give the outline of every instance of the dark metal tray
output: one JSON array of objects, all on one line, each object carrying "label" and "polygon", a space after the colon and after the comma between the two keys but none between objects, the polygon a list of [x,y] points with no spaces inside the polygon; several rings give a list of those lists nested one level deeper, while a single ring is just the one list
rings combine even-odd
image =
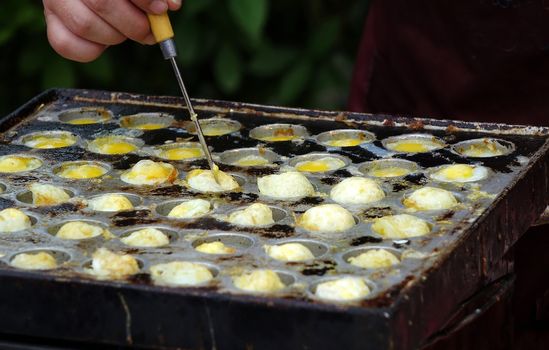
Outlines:
[{"label": "dark metal tray", "polygon": [[[282,156],[278,168],[245,169],[221,164],[221,169],[244,178],[243,192],[212,196],[193,192],[179,185],[152,188],[128,186],[117,180],[120,172],[141,159],[151,158],[150,154],[140,152],[122,156],[103,156],[86,151],[84,140],[105,132],[118,132],[120,116],[146,112],[160,112],[175,115],[175,120],[169,128],[133,134],[149,147],[180,138],[192,137],[185,128],[187,116],[180,99],[84,90],[51,90],[42,94],[2,120],[0,127],[0,154],[24,153],[41,157],[45,166],[31,173],[0,175],[7,189],[0,197],[0,208],[21,207],[37,219],[32,231],[0,236],[0,299],[0,333],[77,341],[164,348],[215,349],[253,348],[263,349],[344,348],[400,349],[417,347],[443,326],[460,304],[477,291],[513,269],[505,259],[506,252],[546,208],[549,201],[549,129],[541,128],[294,109],[205,100],[194,101],[201,118],[218,117],[239,121],[243,129],[226,136],[208,138],[215,156],[226,150],[258,146],[258,142],[247,135],[252,128],[268,123],[288,123],[303,125],[312,136],[300,142],[269,143],[264,146]],[[416,162],[421,170],[403,179],[382,181],[382,186],[389,196],[383,202],[364,208],[352,208],[360,223],[339,240],[313,236],[296,227],[291,214],[272,227],[249,229],[229,225],[213,216],[184,222],[168,220],[154,211],[157,205],[174,198],[187,197],[214,198],[222,203],[219,215],[250,202],[263,201],[288,213],[300,213],[314,205],[331,201],[322,196],[293,201],[269,201],[256,195],[255,178],[291,165],[291,157],[324,151],[347,158],[352,162],[342,170],[320,176],[309,176],[318,191],[325,192],[343,178],[359,174],[362,162],[392,156]],[[415,188],[434,183],[428,176],[429,168],[454,162],[482,164],[494,170],[492,176],[476,185],[435,184],[453,191],[462,203],[459,210],[415,214],[431,222],[434,228],[433,234],[400,242],[382,239],[371,231],[369,222],[375,216],[403,212],[399,199]],[[164,249],[129,249],[116,241],[84,243],[64,242],[46,233],[49,226],[74,218],[94,219],[106,223],[116,236],[134,226],[150,225],[167,227],[177,232],[181,239]],[[86,198],[97,193],[124,192],[141,196],[145,202],[134,211],[108,215],[92,213],[77,202],[48,208],[36,208],[19,201],[17,195],[34,181],[57,183],[74,191],[77,198]],[[427,133],[443,139],[447,144],[483,137],[496,138],[512,142],[517,147],[511,155],[471,160],[453,153],[450,147],[424,154],[392,154],[383,149],[381,140],[391,136],[412,133]],[[151,263],[176,259],[198,260],[214,265],[221,271],[215,283],[200,288],[170,288],[153,285],[146,271]],[[99,281],[87,275],[82,268],[92,251],[101,245],[139,257],[144,263],[141,273],[123,281]],[[296,280],[291,286],[276,295],[249,295],[231,287],[229,271],[238,268],[267,267],[287,273]],[[318,281],[334,275],[359,275],[372,282],[373,290],[369,298],[349,303],[330,303],[316,299],[309,290]],[[202,232],[244,235],[252,240],[255,248],[230,258],[203,257],[194,252],[185,238]],[[329,247],[326,254],[312,262],[292,264],[273,263],[262,256],[261,245],[295,238],[311,240]],[[26,272],[10,267],[10,259],[17,253],[34,249],[52,249],[67,253],[70,259],[61,269],[44,272]],[[352,248],[381,247],[395,251],[403,260],[397,268],[367,271],[354,268],[345,262],[343,254]],[[50,172],[60,162],[76,160],[100,161],[109,165],[112,171],[101,181],[62,181]],[[65,129],[79,136],[80,142],[73,147],[51,150],[32,150],[18,143],[26,133]],[[326,148],[314,136],[326,131],[349,128],[368,130],[376,135],[377,141],[352,148]],[[84,126],[62,123],[57,119],[61,111],[82,107],[101,107],[112,111],[115,117],[111,122]],[[206,168],[204,159],[188,162],[174,162],[181,175],[193,168]]]}]

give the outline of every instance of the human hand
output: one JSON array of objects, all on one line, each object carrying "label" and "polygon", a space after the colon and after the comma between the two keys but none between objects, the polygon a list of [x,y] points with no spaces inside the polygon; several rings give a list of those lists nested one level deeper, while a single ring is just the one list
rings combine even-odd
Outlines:
[{"label": "human hand", "polygon": [[115,45],[129,39],[145,44],[155,44],[154,39],[152,35],[146,13],[160,14],[170,10],[178,10],[181,6],[181,0],[47,0],[43,0],[45,19],[46,17],[48,39],[54,50],[62,56],[75,61],[84,62],[92,61],[101,55],[108,46]]}]

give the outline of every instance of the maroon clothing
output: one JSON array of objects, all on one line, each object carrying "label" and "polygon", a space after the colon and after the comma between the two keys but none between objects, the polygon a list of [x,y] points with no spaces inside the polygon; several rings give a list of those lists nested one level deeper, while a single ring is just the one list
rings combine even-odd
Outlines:
[{"label": "maroon clothing", "polygon": [[371,6],[357,60],[349,103],[349,108],[354,111],[437,117],[482,121],[498,121],[507,123],[549,125],[549,0],[372,0]]}]

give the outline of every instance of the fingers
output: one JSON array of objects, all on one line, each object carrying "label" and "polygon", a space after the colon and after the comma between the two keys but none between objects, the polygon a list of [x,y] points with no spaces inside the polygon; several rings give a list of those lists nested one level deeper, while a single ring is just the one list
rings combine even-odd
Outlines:
[{"label": "fingers", "polygon": [[107,46],[95,43],[82,38],[72,33],[55,14],[46,8],[45,14],[47,25],[47,34],[49,42],[56,52],[65,58],[80,62],[88,62],[92,61],[101,55]]},{"label": "fingers", "polygon": [[173,11],[178,10],[181,6],[182,0],[131,0],[134,4],[144,11],[150,13],[157,14],[161,14],[167,11],[168,9]]},{"label": "fingers", "polygon": [[115,45],[123,42],[126,38],[123,34],[97,15],[81,1],[68,0],[50,0],[45,2],[49,3],[55,1],[55,6],[48,7],[56,16],[73,34],[89,41],[104,45]]},{"label": "fingers", "polygon": [[[121,33],[126,37],[141,43],[155,43],[152,39],[148,20],[145,13],[135,6],[131,1],[125,0],[81,0],[88,8]],[[72,2],[75,0],[68,0]]]}]

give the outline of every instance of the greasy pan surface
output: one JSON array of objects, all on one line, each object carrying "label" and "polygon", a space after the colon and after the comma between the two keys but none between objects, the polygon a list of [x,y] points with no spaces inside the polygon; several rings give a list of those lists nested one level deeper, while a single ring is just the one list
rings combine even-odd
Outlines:
[{"label": "greasy pan surface", "polygon": [[[291,348],[344,346],[348,348],[407,348],[417,346],[445,323],[458,303],[510,270],[504,259],[505,252],[535,220],[548,204],[548,129],[302,110],[197,100],[195,105],[201,119],[218,118],[241,123],[228,134],[206,138],[221,169],[237,177],[241,184],[240,191],[218,194],[196,192],[183,182],[186,173],[195,168],[207,169],[206,160],[170,161],[179,171],[179,181],[162,186],[133,186],[120,181],[120,174],[142,159],[161,160],[153,149],[168,142],[196,142],[179,99],[82,90],[52,90],[38,97],[2,121],[0,155],[19,154],[36,156],[44,163],[38,169],[21,173],[0,174],[0,181],[5,187],[0,197],[0,209],[19,207],[36,220],[30,230],[0,235],[0,296],[5,302],[0,307],[2,332],[118,344],[191,348]],[[387,197],[362,206],[344,205],[353,215],[357,225],[342,233],[319,234],[297,226],[298,219],[309,207],[335,202],[329,197],[330,189],[350,176],[366,176],[377,181]],[[304,173],[316,189],[315,196],[281,201],[258,194],[257,177],[294,169],[297,156],[309,157],[315,154],[336,157],[344,163],[340,169],[323,173]],[[152,265],[176,260],[193,261],[212,268],[216,275],[212,282],[198,287],[165,287],[154,285],[149,273]],[[85,271],[92,254],[99,246],[133,255],[142,263],[140,273],[122,281],[100,281]],[[386,239],[371,228],[375,218],[406,212],[428,222],[432,232],[424,236],[405,239]],[[320,299],[314,294],[316,284],[341,276],[363,277],[371,291],[367,297],[340,304]],[[271,269],[279,273],[287,287],[273,294],[252,294],[235,288],[231,278],[253,268]],[[412,211],[402,203],[416,189],[427,186],[451,191],[460,204],[446,210]],[[237,226],[223,221],[224,215],[255,202],[265,203],[277,212],[275,225],[254,228]],[[65,241],[51,234],[51,228],[73,220],[91,220],[108,228],[115,238]],[[37,207],[22,200],[21,194],[34,182],[55,184],[69,190],[74,195],[68,203],[52,207]],[[64,257],[59,269],[30,273],[10,266],[10,261],[17,253],[39,250],[52,251]],[[420,154],[388,151],[387,137],[421,133],[441,139],[442,148]],[[161,209],[174,200],[201,198],[214,203],[214,211],[200,218],[188,220],[168,219]],[[169,246],[159,248],[137,248],[124,245],[119,238],[132,229],[154,226],[171,233]],[[457,163],[488,167],[488,176],[472,182],[460,183],[438,181],[430,176],[441,166]],[[102,193],[124,193],[137,197],[134,210],[115,213],[99,213],[86,208],[86,199]],[[88,151],[88,141],[111,133],[137,139],[138,150],[124,155],[102,155]],[[262,246],[295,241],[308,244],[316,258],[304,262],[282,263],[267,256]],[[501,139],[508,147],[509,154],[484,158],[462,157],[453,145],[481,138]],[[109,171],[99,178],[87,180],[64,180],[53,172],[63,161],[97,161]],[[302,126],[307,132],[292,141],[266,142],[249,137],[252,129],[277,122]],[[388,268],[366,269],[350,265],[347,257],[372,248],[388,250],[398,257],[401,263]],[[77,137],[73,146],[54,149],[33,149],[24,145],[26,135],[46,131],[68,131]],[[373,133],[375,139],[352,147],[327,147],[320,134],[340,129],[360,129]],[[407,160],[414,166],[409,175],[392,178],[373,178],[368,172],[370,162],[381,159]],[[139,113],[160,113],[176,117],[166,119],[166,128],[155,130],[127,129],[122,117]],[[81,107],[106,109],[113,116],[96,124],[74,125],[63,120],[63,112]],[[273,151],[272,165],[249,168],[229,164],[232,158],[223,153],[230,150],[246,155],[259,145],[264,152]],[[240,247],[233,255],[207,255],[194,250],[196,241],[220,238]]]}]

